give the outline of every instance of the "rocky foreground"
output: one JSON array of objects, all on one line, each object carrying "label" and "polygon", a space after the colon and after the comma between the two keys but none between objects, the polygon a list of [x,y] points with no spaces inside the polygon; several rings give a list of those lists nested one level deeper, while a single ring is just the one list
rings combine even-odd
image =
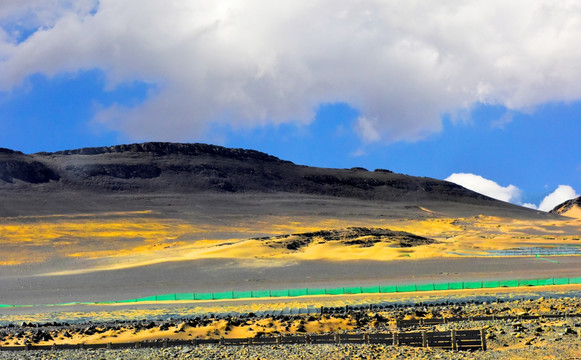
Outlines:
[{"label": "rocky foreground", "polygon": [[[324,324],[336,323],[341,324],[341,329],[333,329],[328,326],[320,326],[324,331],[308,333],[411,331],[423,330],[432,331],[443,331],[451,329],[469,329],[482,328],[486,330],[488,351],[458,352],[439,349],[400,347],[381,345],[304,345],[224,346],[212,345],[112,350],[103,349],[44,351],[0,351],[0,359],[241,359],[402,359],[406,358],[433,359],[581,359],[581,317],[565,315],[581,313],[581,298],[574,297],[546,299],[503,301],[488,303],[476,303],[404,306],[385,308],[347,309],[327,309],[332,313],[313,316],[293,316],[277,319],[283,326],[278,326],[278,333],[285,333],[284,327],[295,333],[303,332],[304,328],[313,329],[309,322]],[[131,328],[134,335],[139,333],[136,323],[121,325],[84,325],[80,324],[61,327],[48,331],[42,324],[26,324],[3,327],[0,332],[4,345],[17,342],[29,344],[35,335],[42,334],[59,341],[65,331],[69,334],[85,332],[89,328],[104,334],[111,334],[112,326],[119,329],[114,335],[122,333],[124,327]],[[215,322],[215,331],[211,336],[227,336],[239,327],[257,327],[258,322],[271,321],[275,319],[262,319],[251,316],[246,318],[228,319],[202,319],[206,322]],[[395,329],[395,319],[411,319],[457,316],[466,320],[441,324],[402,329]],[[158,322],[153,329],[151,321],[148,331],[168,329],[184,329],[186,323],[192,324],[192,319],[185,321]],[[510,319],[479,321],[471,321],[470,317],[492,314],[497,315],[521,316],[523,319]],[[526,319],[526,315],[543,315],[563,315],[562,317]],[[265,336],[264,331],[253,336]],[[173,330],[174,334],[185,333]]]},{"label": "rocky foreground", "polygon": [[579,340],[565,341],[548,343],[543,346],[535,346],[523,348],[500,349],[472,352],[455,352],[438,349],[431,349],[387,346],[379,345],[301,345],[238,347],[223,347],[211,345],[157,349],[95,350],[63,350],[55,352],[47,351],[15,352],[0,352],[0,359],[59,359],[68,360],[103,359],[136,360],[159,359],[480,359],[484,360],[501,359],[579,359],[581,355],[581,345]]}]

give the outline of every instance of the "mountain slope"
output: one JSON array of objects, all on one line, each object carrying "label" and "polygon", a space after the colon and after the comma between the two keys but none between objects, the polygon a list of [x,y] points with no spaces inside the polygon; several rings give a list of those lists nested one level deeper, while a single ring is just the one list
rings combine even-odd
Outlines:
[{"label": "mountain slope", "polygon": [[201,144],[146,143],[97,148],[89,148],[51,153],[41,153],[30,155],[5,150],[0,153],[0,180],[20,188],[28,184],[44,184],[59,188],[73,188],[103,192],[120,191],[156,191],[197,192],[211,191],[224,192],[280,192],[301,193],[393,201],[431,198],[494,201],[486,197],[445,181],[395,174],[387,170],[367,171],[361,168],[348,169],[325,169],[299,166],[266,154],[251,150],[233,149]]},{"label": "mountain slope", "polygon": [[549,212],[551,213],[571,217],[577,218],[581,218],[581,196],[576,198],[568,200],[558,205]]},{"label": "mountain slope", "polygon": [[[25,154],[5,149],[0,150],[0,193],[13,198],[12,202],[30,208],[27,203],[58,194],[61,208],[69,209],[81,206],[78,194],[89,193],[93,195],[83,197],[83,204],[102,208],[107,197],[123,195],[127,198],[165,194],[188,196],[195,194],[248,194],[263,195],[284,193],[299,196],[307,195],[328,197],[418,204],[427,201],[451,202],[504,209],[531,214],[535,212],[495,200],[452,183],[435,179],[398,174],[385,170],[368,171],[362,168],[344,169],[331,169],[302,166],[253,150],[234,149],[202,144],[145,143],[107,147],[88,148],[50,153]],[[1,207],[5,209],[9,206],[5,203]]]}]

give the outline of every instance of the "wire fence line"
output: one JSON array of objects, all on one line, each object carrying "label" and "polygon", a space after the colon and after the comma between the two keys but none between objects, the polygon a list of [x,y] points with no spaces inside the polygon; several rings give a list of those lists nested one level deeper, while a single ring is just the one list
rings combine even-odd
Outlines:
[{"label": "wire fence line", "polygon": [[524,315],[486,315],[467,317],[451,317],[429,318],[407,319],[396,319],[396,326],[399,328],[403,328],[421,326],[429,326],[443,324],[466,321],[472,322],[479,321],[515,320],[551,319],[568,318],[574,318],[581,317],[581,313],[563,313],[561,314]]},{"label": "wire fence line", "polygon": [[301,344],[379,344],[395,346],[429,347],[453,350],[486,350],[486,331],[482,329],[471,329],[467,330],[455,330],[430,332],[425,331],[381,333],[335,334],[321,335],[290,335],[271,337],[232,338],[209,339],[175,340],[164,339],[160,341],[96,344],[63,344],[41,345],[9,346],[0,346],[0,351],[50,350],[93,349],[118,349],[141,348],[161,348],[173,346],[196,346],[209,344],[227,346],[278,345]]},{"label": "wire fence line", "polygon": [[353,287],[323,288],[304,288],[273,290],[236,291],[197,293],[172,293],[131,299],[93,302],[74,302],[55,304],[19,305],[0,304],[0,308],[46,306],[91,305],[123,304],[161,302],[194,301],[229,300],[246,299],[283,298],[290,297],[344,295],[394,293],[405,293],[439,291],[474,289],[480,289],[545,286],[581,284],[581,277],[569,278],[528,279],[514,280],[499,280],[456,282],[398,285],[357,286]]}]

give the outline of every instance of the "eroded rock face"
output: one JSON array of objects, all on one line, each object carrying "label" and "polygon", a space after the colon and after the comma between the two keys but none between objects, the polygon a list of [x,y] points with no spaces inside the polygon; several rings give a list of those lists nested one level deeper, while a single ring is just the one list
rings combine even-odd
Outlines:
[{"label": "eroded rock face", "polygon": [[[273,156],[258,151],[241,149],[232,149],[219,146],[203,144],[188,144],[176,143],[154,142],[149,143],[122,145],[107,147],[84,148],[73,150],[68,150],[52,153],[55,155],[91,155],[114,154],[143,154],[145,153],[157,156],[184,155],[189,156],[210,155],[240,160],[247,159],[251,159],[270,162],[282,162],[289,163],[291,162],[281,160]],[[39,153],[43,155],[51,155],[51,153]]]},{"label": "eroded rock face", "polygon": [[121,179],[126,179],[139,178],[148,179],[157,177],[161,175],[161,169],[155,165],[145,164],[128,165],[122,164],[96,164],[90,165],[76,167],[72,166],[65,168],[69,171],[77,173],[83,173],[86,177],[103,176],[108,176]]},{"label": "eroded rock face", "polygon": [[550,213],[559,214],[564,214],[577,207],[577,208],[581,208],[581,196],[576,198],[568,200],[558,205],[550,211]]},{"label": "eroded rock face", "polygon": [[31,157],[18,152],[6,149],[0,149],[0,181],[12,183],[15,179],[32,184],[46,183],[52,180],[58,181],[60,177],[58,173],[43,163],[35,160]]}]

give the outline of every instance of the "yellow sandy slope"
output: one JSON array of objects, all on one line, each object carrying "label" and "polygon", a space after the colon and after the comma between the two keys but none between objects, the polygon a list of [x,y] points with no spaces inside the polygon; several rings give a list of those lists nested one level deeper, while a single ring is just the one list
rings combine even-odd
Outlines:
[{"label": "yellow sandy slope", "polygon": [[[423,259],[435,257],[454,257],[456,253],[482,254],[489,250],[497,250],[528,247],[549,247],[569,245],[580,245],[581,219],[564,218],[559,220],[522,220],[485,216],[453,219],[436,217],[425,220],[395,219],[376,219],[352,222],[330,218],[325,220],[274,216],[257,218],[253,221],[220,226],[189,223],[183,220],[159,218],[148,212],[137,213],[85,214],[72,216],[15,218],[0,220],[0,264],[6,265],[48,261],[56,259],[64,259],[71,262],[71,268],[81,271],[96,269],[115,269],[168,261],[214,258],[229,258],[244,259],[264,266],[264,260],[282,263],[300,260],[370,260]],[[408,232],[433,239],[438,243],[402,248],[388,242],[381,242],[369,247],[358,245],[346,245],[338,241],[320,241],[316,238],[309,245],[296,250],[269,246],[267,241],[251,237],[267,234],[276,235],[309,232],[325,229],[341,229],[351,226],[374,227]],[[424,209],[426,213],[431,214],[430,209]]]}]

